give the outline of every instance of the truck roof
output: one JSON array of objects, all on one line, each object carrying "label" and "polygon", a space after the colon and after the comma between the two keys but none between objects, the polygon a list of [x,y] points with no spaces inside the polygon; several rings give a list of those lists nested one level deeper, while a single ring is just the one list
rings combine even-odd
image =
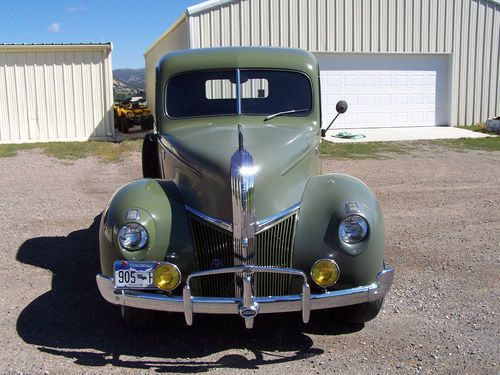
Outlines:
[{"label": "truck roof", "polygon": [[318,73],[317,62],[314,56],[309,52],[304,50],[288,48],[262,47],[220,47],[216,48],[191,49],[175,51],[167,54],[162,57],[158,64],[163,74],[167,73],[170,76],[183,72],[200,70],[223,69],[245,68],[270,69],[284,69],[301,71],[307,74],[313,78],[317,77]]}]

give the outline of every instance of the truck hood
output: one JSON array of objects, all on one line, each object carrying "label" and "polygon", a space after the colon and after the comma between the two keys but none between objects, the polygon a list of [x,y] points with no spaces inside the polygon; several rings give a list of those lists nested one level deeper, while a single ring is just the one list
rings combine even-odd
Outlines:
[{"label": "truck hood", "polygon": [[[279,124],[268,123],[254,124],[241,123],[244,149],[252,155],[256,171],[255,180],[255,212],[257,221],[276,214],[300,202],[305,185],[311,175],[320,174],[319,137],[316,123],[300,123],[287,124],[280,121]],[[205,215],[231,222],[232,218],[230,168],[231,157],[238,148],[238,124],[224,124],[210,123],[173,129],[160,137],[160,143],[173,155],[171,169],[175,175],[166,177],[173,178],[180,190],[186,204]]]}]

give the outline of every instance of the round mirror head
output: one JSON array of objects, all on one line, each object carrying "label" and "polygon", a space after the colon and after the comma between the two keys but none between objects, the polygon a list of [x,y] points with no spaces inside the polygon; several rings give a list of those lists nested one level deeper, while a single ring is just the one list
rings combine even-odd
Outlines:
[{"label": "round mirror head", "polygon": [[347,111],[348,107],[347,101],[341,100],[337,102],[336,107],[336,111],[340,114],[345,113]]}]

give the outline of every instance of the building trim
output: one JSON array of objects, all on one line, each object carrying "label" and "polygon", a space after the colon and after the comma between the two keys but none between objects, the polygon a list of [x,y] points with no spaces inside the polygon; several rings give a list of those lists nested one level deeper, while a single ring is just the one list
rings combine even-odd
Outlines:
[{"label": "building trim", "polygon": [[112,51],[113,47],[112,43],[111,42],[107,43],[71,44],[0,44],[0,51],[20,51],[24,52],[29,51],[35,51],[51,49],[60,50],[66,50],[77,51],[83,49],[87,51],[92,50],[101,51],[103,50],[108,51],[106,50]]},{"label": "building trim", "polygon": [[155,41],[144,53],[143,56],[146,57],[151,51],[152,50],[173,32],[187,19],[187,13],[183,13],[175,22],[172,26],[168,29],[157,39]]},{"label": "building trim", "polygon": [[187,15],[190,16],[195,15],[219,6],[222,6],[228,3],[234,2],[236,0],[210,0],[197,4],[187,8],[186,11]]}]

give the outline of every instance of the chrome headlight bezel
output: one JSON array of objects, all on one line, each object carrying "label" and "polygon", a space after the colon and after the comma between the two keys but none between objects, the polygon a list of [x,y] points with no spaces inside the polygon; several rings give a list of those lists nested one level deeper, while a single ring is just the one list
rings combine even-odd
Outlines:
[{"label": "chrome headlight bezel", "polygon": [[358,214],[354,214],[347,216],[340,222],[338,232],[339,237],[341,241],[345,243],[350,245],[359,243],[363,241],[367,238],[369,230],[369,225],[367,220],[362,216]]},{"label": "chrome headlight bezel", "polygon": [[146,247],[149,239],[149,235],[146,229],[141,224],[137,223],[127,223],[119,230],[118,235],[118,242],[121,247],[126,250],[131,251],[137,251],[141,250]]}]

